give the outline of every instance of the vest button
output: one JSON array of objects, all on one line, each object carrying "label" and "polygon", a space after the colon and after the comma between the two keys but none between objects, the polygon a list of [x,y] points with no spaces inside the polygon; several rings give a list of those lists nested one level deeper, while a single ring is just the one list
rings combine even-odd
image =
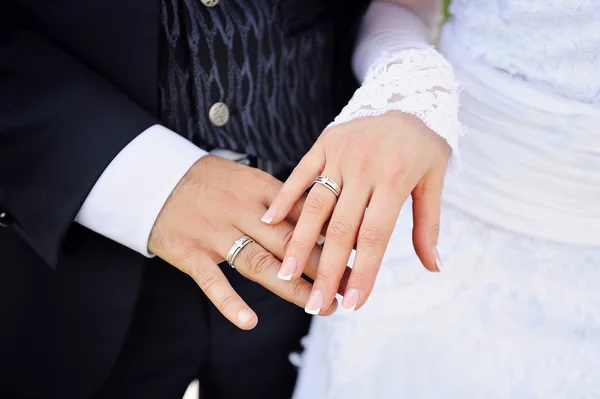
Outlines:
[{"label": "vest button", "polygon": [[201,0],[202,3],[207,7],[212,7],[216,6],[219,2],[221,0]]},{"label": "vest button", "polygon": [[230,114],[227,105],[221,102],[217,102],[210,107],[209,114],[209,118],[211,122],[214,126],[221,127],[225,125],[228,122]]},{"label": "vest button", "polygon": [[12,219],[7,213],[0,211],[0,227],[7,227],[12,223]]}]

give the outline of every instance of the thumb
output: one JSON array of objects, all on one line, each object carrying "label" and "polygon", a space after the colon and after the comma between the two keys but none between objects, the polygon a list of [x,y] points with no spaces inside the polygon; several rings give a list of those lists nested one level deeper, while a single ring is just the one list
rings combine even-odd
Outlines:
[{"label": "thumb", "polygon": [[417,255],[427,270],[437,272],[441,270],[440,256],[437,247],[440,225],[440,207],[441,197],[444,181],[444,173],[431,172],[423,177],[412,192],[413,206],[413,244]]}]

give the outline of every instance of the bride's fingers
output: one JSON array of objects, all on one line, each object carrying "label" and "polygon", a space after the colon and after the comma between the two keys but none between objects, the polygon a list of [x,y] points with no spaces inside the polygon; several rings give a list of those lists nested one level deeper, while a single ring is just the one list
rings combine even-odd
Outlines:
[{"label": "bride's fingers", "polygon": [[[274,255],[277,259],[283,259],[286,251],[291,241],[294,231],[295,226],[286,220],[274,225],[268,225],[261,223],[252,215],[256,214],[259,215],[264,213],[264,207],[260,206],[254,211],[250,211],[251,215],[246,218],[240,218],[235,227],[253,237],[268,251]],[[309,254],[303,271],[306,276],[312,279],[316,278],[320,258],[323,250],[320,245],[314,245]],[[350,273],[351,269],[347,267],[342,281],[344,284]],[[345,291],[341,290],[337,293],[342,293]]]},{"label": "bride's fingers", "polygon": [[[314,285],[313,292],[305,310],[309,313],[315,314],[323,307],[328,307],[334,297],[344,273],[347,268],[347,264],[364,216],[366,207],[371,195],[371,190],[354,181],[353,185],[346,186],[342,192],[334,211],[326,235],[326,241]],[[354,271],[349,274],[351,280]]]},{"label": "bride's fingers", "polygon": [[444,171],[432,171],[421,179],[415,188],[412,193],[413,205],[413,244],[417,255],[427,270],[436,272],[441,270],[441,264],[437,246],[439,234],[440,220],[440,209],[441,197],[444,181]]},{"label": "bride's fingers", "polygon": [[409,194],[409,188],[405,193],[379,188],[373,194],[358,233],[356,249],[356,255],[352,272],[342,302],[343,310],[350,312],[359,308],[364,304],[371,293],[387,247],[395,226],[401,208]]},{"label": "bride's fingers", "polygon": [[272,200],[268,209],[261,219],[264,223],[271,224],[275,224],[283,221],[303,195],[308,187],[313,183],[314,179],[318,176],[325,166],[325,158],[323,153],[318,149],[314,147],[303,158],[283,185],[276,197]]},{"label": "bride's fingers", "polygon": [[[291,239],[285,254],[285,257],[279,275],[282,280],[292,280],[300,277],[309,258],[310,252],[318,241],[323,227],[332,214],[337,201],[337,195],[324,185],[320,184],[315,184],[310,191],[304,204],[301,215],[296,225]],[[329,176],[341,186],[341,178],[339,174],[326,169],[325,173]]]}]

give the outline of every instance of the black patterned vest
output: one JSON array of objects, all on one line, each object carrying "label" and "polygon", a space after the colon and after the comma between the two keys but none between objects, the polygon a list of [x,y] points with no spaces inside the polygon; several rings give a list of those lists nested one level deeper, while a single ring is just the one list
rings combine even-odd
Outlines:
[{"label": "black patterned vest", "polygon": [[165,125],[206,149],[223,148],[283,163],[294,164],[307,152],[323,129],[334,117],[333,91],[334,69],[334,30],[332,4],[329,0],[162,0],[161,85],[161,115]]}]

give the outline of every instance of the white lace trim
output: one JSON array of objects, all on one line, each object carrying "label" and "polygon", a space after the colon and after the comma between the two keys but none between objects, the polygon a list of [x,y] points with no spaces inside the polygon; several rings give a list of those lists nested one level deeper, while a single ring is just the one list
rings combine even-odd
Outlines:
[{"label": "white lace trim", "polygon": [[458,170],[459,164],[458,138],[464,134],[465,129],[458,119],[459,101],[459,87],[452,68],[448,61],[432,47],[416,49],[409,49],[396,52],[386,51],[368,71],[362,85],[356,92],[348,104],[329,126],[333,126],[366,116],[377,116],[392,111],[400,111],[417,116],[432,130],[446,140],[452,150],[449,166]]}]

